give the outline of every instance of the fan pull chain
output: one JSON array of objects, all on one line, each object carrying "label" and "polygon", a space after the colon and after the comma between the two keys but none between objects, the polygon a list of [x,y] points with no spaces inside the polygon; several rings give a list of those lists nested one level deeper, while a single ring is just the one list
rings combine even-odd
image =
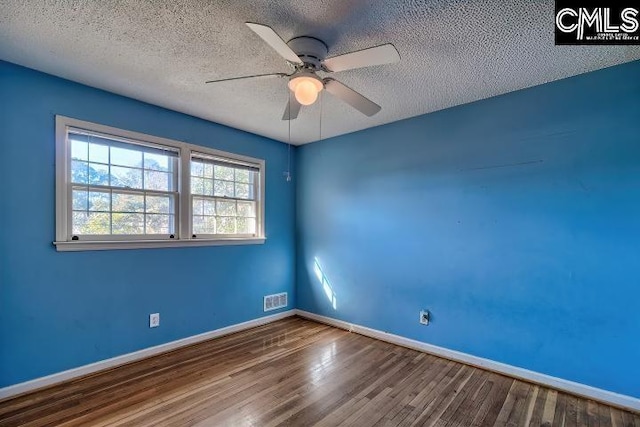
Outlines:
[{"label": "fan pull chain", "polygon": [[321,91],[320,94],[320,110],[319,129],[319,141],[323,140],[322,139],[322,126],[323,106],[323,97],[324,99],[323,92],[325,91]]},{"label": "fan pull chain", "polygon": [[291,102],[292,92],[287,89],[289,101],[288,112],[288,152],[287,167],[287,171],[284,173],[286,181],[289,182],[291,181]]}]

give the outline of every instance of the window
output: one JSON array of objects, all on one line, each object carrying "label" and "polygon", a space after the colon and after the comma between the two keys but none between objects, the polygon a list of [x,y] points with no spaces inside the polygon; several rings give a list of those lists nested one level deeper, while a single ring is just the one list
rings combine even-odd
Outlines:
[{"label": "window", "polygon": [[57,168],[56,196],[57,214],[56,246],[58,250],[115,249],[175,246],[194,246],[223,244],[264,243],[263,225],[264,161],[222,152],[199,146],[131,132],[59,116],[56,120]]},{"label": "window", "polygon": [[233,165],[218,159],[198,153],[193,153],[191,163],[191,181],[193,233],[197,236],[230,235],[238,235],[251,236],[255,234],[257,227],[256,187],[258,186],[259,169],[250,165]]},{"label": "window", "polygon": [[118,240],[137,238],[157,239],[168,238],[175,234],[176,226],[177,170],[178,152],[167,147],[162,148],[146,146],[71,128],[67,132],[67,139],[70,146],[71,160],[70,174],[71,204],[70,227],[72,240],[86,239],[95,240],[113,239]]}]

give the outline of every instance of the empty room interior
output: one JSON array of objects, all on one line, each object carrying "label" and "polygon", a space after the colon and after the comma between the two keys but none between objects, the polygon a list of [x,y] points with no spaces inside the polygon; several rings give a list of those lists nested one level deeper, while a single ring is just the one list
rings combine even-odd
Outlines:
[{"label": "empty room interior", "polygon": [[487,0],[43,1],[2,0],[0,6],[0,182],[2,186],[0,257],[0,426],[640,426],[640,18],[637,2],[599,2]]}]

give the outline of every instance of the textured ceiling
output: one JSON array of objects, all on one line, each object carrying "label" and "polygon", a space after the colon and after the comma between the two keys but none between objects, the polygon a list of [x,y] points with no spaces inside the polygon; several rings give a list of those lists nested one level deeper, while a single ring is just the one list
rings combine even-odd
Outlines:
[{"label": "textured ceiling", "polygon": [[402,58],[400,63],[337,73],[331,75],[382,106],[382,112],[369,118],[325,93],[322,102],[302,109],[299,118],[291,123],[291,142],[298,144],[343,134],[528,87],[640,58],[640,46],[554,46],[553,31],[554,0],[304,0],[271,1],[139,0],[0,0],[0,58],[82,83],[282,141],[289,142],[289,126],[281,118],[288,96],[285,79],[257,79],[205,85],[206,80],[253,74],[290,71],[286,63],[243,23],[248,20],[271,26],[285,41],[302,34],[322,39],[329,47],[329,56],[386,43],[394,43]]}]

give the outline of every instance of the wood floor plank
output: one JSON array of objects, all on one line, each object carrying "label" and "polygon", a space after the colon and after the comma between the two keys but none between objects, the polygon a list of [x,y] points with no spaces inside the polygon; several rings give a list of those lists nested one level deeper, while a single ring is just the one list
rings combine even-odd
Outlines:
[{"label": "wood floor plank", "polygon": [[512,410],[508,418],[506,426],[515,426],[524,425],[525,417],[529,399],[531,399],[531,395],[532,389],[536,386],[520,381],[516,381],[516,387],[514,393],[515,399]]},{"label": "wood floor plank", "polygon": [[555,427],[563,427],[572,425],[569,419],[568,406],[568,400],[569,396],[564,393],[558,393],[556,401],[556,407],[553,419],[552,426]]},{"label": "wood floor plank", "polygon": [[534,414],[534,410],[538,401],[538,395],[540,391],[540,387],[536,385],[533,385],[530,391],[526,413],[524,421],[521,425],[529,426],[532,420]]},{"label": "wood floor plank", "polygon": [[622,411],[621,413],[624,427],[635,427],[634,419],[633,415]]},{"label": "wood floor plank", "polygon": [[457,391],[457,394],[454,400],[445,411],[432,425],[446,427],[462,425],[472,420],[479,411],[482,403],[490,389],[484,386],[491,374],[486,371],[475,369],[472,378],[462,389]]},{"label": "wood floor plank", "polygon": [[412,421],[411,425],[417,426],[432,425],[444,414],[457,397],[458,390],[462,390],[472,378],[477,371],[475,368],[462,366],[454,377],[447,383],[443,383],[436,389],[437,391],[432,399],[429,400],[427,405],[420,405],[424,408],[420,413],[418,417]]},{"label": "wood floor plank", "polygon": [[611,417],[612,427],[623,427],[624,425],[622,415],[622,411],[619,410],[614,408],[608,408],[610,409]]},{"label": "wood floor plank", "polygon": [[556,426],[639,427],[640,415],[511,378],[380,341],[297,317],[293,317],[248,330],[188,346],[9,399],[0,401],[0,426],[169,426],[229,426],[244,425],[267,426],[401,426],[420,425],[444,427],[463,426]]},{"label": "wood floor plank", "polygon": [[587,407],[588,427],[600,427],[599,410],[597,402],[591,400],[587,400]]},{"label": "wood floor plank", "polygon": [[397,425],[402,427],[416,424],[415,420],[423,413],[428,413],[429,408],[434,407],[446,397],[443,393],[436,392],[445,388],[449,391],[452,391],[451,383],[455,384],[465,376],[469,370],[462,366],[452,363],[448,367],[446,371],[443,371],[441,375],[436,376],[424,389],[419,391],[408,404],[411,409],[403,419],[398,419]]},{"label": "wood floor plank", "polygon": [[419,367],[415,367],[410,376],[404,383],[404,388],[392,391],[390,395],[397,401],[375,425],[375,427],[386,426],[396,426],[406,418],[415,407],[411,403],[421,391],[430,387],[430,384],[437,384],[436,378],[443,375],[453,367],[455,363],[447,360],[436,358],[428,355],[428,359],[424,359],[426,368],[424,363]]},{"label": "wood floor plank", "polygon": [[545,401],[541,421],[541,426],[548,427],[552,425],[554,420],[554,416],[557,405],[557,401],[558,395],[557,391],[553,390],[548,390]]},{"label": "wood floor plank", "polygon": [[493,426],[503,426],[507,424],[507,421],[513,409],[514,405],[516,401],[516,393],[518,389],[520,383],[516,379],[512,383],[505,400],[502,403],[500,411]]},{"label": "wood floor plank", "polygon": [[598,408],[598,412],[597,415],[599,420],[600,426],[601,427],[612,427],[611,418],[611,414],[608,406],[600,404],[597,404]]},{"label": "wood floor plank", "polygon": [[578,419],[578,415],[582,410],[581,400],[577,397],[568,395],[564,395],[565,407],[565,427],[575,427],[579,425],[583,426],[587,424],[582,423],[583,421],[584,415],[580,415]]},{"label": "wood floor plank", "polygon": [[471,427],[484,427],[493,426],[499,415],[509,391],[513,384],[514,379],[499,375],[491,375],[485,386],[490,388],[488,393],[471,423]]}]

